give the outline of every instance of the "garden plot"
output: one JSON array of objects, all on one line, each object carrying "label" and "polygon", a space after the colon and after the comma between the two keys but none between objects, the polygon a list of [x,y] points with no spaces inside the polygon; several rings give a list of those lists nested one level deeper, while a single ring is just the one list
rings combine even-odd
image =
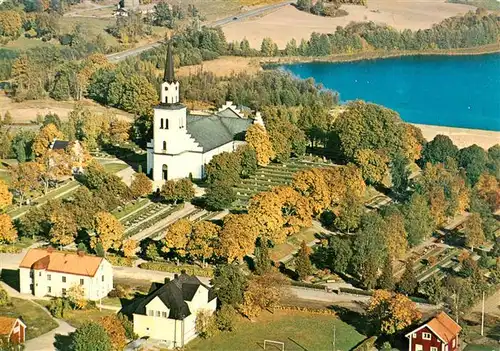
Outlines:
[{"label": "garden plot", "polygon": [[[130,237],[132,232],[137,232],[144,229],[149,226],[143,226],[147,223],[154,223],[161,218],[163,214],[167,212],[172,206],[168,204],[160,203],[150,203],[145,207],[141,210],[130,216],[125,219],[122,224],[125,226],[125,234]],[[135,230],[141,228],[137,231]]]},{"label": "garden plot", "polygon": [[438,277],[442,278],[445,274],[444,270],[449,269],[456,269],[459,265],[457,257],[459,250],[455,248],[444,248],[435,254],[427,256],[426,260],[427,264],[422,263],[422,258],[414,268],[416,275],[417,280],[420,282],[424,281],[428,279],[433,275],[438,274]]}]

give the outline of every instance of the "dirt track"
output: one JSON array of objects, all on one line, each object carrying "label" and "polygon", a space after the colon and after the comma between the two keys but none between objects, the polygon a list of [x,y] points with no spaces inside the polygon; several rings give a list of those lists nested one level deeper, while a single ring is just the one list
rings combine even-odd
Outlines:
[{"label": "dirt track", "polygon": [[446,3],[442,0],[422,0],[418,1],[404,0],[368,0],[368,6],[345,5],[341,7],[349,13],[349,16],[334,18],[316,16],[300,11],[291,5],[282,8],[267,15],[245,21],[229,24],[223,27],[224,32],[228,41],[241,40],[246,37],[253,48],[259,48],[263,38],[270,37],[277,43],[280,48],[284,48],[287,42],[294,37],[299,43],[301,39],[309,39],[311,32],[332,33],[337,26],[344,26],[352,22],[372,21],[376,23],[385,23],[399,30],[408,28],[414,30],[428,28],[446,18],[456,15],[465,13],[476,8],[467,5]]}]

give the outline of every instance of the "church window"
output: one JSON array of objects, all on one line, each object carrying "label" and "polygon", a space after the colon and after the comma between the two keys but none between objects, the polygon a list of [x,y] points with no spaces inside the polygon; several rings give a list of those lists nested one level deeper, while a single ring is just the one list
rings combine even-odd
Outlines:
[{"label": "church window", "polygon": [[168,91],[168,86],[165,86],[164,89],[166,91]]},{"label": "church window", "polygon": [[163,178],[164,180],[168,180],[168,166],[164,164],[162,167]]},{"label": "church window", "polygon": [[160,129],[163,129],[163,119],[160,119]]},{"label": "church window", "polygon": [[169,129],[169,121],[167,118],[165,121],[165,129]]},{"label": "church window", "polygon": [[167,148],[167,144],[166,141],[163,141],[163,149],[165,152]]}]

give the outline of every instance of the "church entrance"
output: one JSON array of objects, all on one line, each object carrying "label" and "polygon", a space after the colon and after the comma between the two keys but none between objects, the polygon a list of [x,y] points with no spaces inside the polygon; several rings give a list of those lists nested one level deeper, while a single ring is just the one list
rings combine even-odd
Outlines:
[{"label": "church entrance", "polygon": [[163,177],[164,180],[168,180],[168,166],[164,164],[162,167],[162,171]]}]

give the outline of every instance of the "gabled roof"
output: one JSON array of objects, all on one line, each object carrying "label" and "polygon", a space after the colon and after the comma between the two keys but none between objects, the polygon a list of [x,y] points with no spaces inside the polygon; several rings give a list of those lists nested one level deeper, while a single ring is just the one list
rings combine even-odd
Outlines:
[{"label": "gabled roof", "polygon": [[216,115],[207,116],[195,115],[187,115],[187,131],[196,141],[202,147],[204,152],[206,152],[228,143],[234,140],[243,140],[245,132],[253,122],[253,120],[239,117],[227,117]]},{"label": "gabled roof", "polygon": [[69,144],[69,141],[59,140],[55,140],[52,144],[51,149],[54,150],[65,150]]},{"label": "gabled roof", "polygon": [[25,256],[20,264],[20,268],[41,269],[56,272],[88,276],[93,277],[96,273],[103,259],[103,258],[83,254],[71,253],[53,250],[54,249],[30,249]]},{"label": "gabled roof", "polygon": [[[0,316],[0,335],[5,335],[9,336],[11,333],[15,325],[18,320],[18,318],[14,318],[10,317]],[[20,319],[19,321],[26,327],[22,322]]]},{"label": "gabled roof", "polygon": [[197,277],[188,275],[183,273],[172,280],[158,287],[158,283],[153,283],[151,287],[150,292],[147,296],[123,308],[121,312],[129,315],[134,314],[139,314],[146,315],[146,307],[151,301],[157,297],[162,301],[169,310],[169,318],[174,319],[181,320],[192,314],[186,301],[191,301],[199,287],[202,286],[209,290],[208,299],[207,303],[215,298],[212,289],[200,282],[200,281]]},{"label": "gabled roof", "polygon": [[410,339],[412,334],[417,332],[425,327],[429,328],[436,336],[444,342],[448,343],[457,336],[460,332],[462,328],[451,318],[444,312],[441,312],[427,322],[411,332],[405,335]]}]

